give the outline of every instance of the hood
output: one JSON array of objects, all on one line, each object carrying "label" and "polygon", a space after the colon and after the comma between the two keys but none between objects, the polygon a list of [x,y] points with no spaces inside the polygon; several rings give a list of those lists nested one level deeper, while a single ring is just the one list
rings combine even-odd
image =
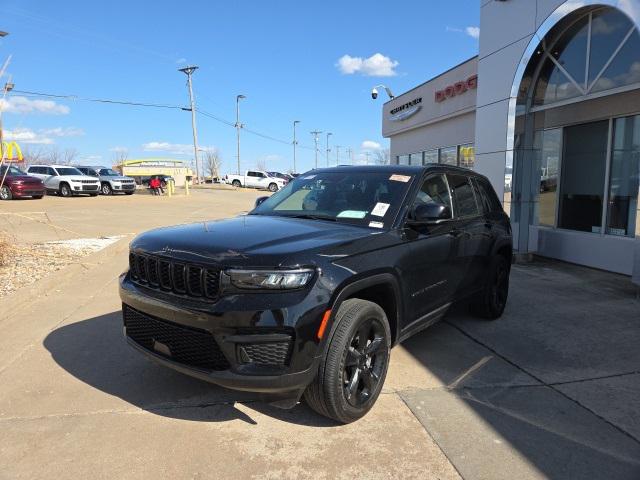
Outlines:
[{"label": "hood", "polygon": [[354,250],[348,247],[358,239],[380,237],[382,232],[351,225],[324,221],[255,215],[248,215],[225,220],[182,225],[157,229],[141,234],[132,241],[131,249],[197,262],[209,262],[223,266],[275,266],[303,264],[316,254],[325,254],[334,252],[336,247],[345,252]]},{"label": "hood", "polygon": [[134,180],[133,178],[124,176],[104,176],[103,178],[116,181],[125,181]]},{"label": "hood", "polygon": [[84,175],[64,175],[61,177],[64,177],[70,180],[75,181],[85,181],[89,180],[92,181],[99,182],[99,178],[94,176]]}]

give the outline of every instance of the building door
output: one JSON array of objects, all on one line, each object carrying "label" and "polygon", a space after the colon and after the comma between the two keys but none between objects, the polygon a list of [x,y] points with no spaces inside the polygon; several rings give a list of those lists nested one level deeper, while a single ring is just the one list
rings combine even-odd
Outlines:
[{"label": "building door", "polygon": [[607,166],[607,161],[609,121],[601,121],[564,128],[564,149],[561,164],[559,209],[558,224],[559,228],[595,233],[602,232],[603,209],[605,193],[605,182]]}]

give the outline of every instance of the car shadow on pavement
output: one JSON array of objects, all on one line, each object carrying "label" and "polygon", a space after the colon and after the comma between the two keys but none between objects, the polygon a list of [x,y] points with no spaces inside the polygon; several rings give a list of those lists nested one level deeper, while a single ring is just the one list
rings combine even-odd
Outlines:
[{"label": "car shadow on pavement", "polygon": [[193,421],[222,422],[238,419],[256,425],[255,420],[244,411],[236,408],[235,403],[241,403],[262,414],[289,422],[307,426],[336,426],[336,423],[313,412],[303,403],[290,410],[283,410],[269,405],[266,398],[254,393],[229,390],[185,375],[154,363],[128,346],[123,336],[121,312],[118,311],[63,326],[51,332],[42,343],[60,367],[78,379],[93,387],[152,413],[168,417]]}]

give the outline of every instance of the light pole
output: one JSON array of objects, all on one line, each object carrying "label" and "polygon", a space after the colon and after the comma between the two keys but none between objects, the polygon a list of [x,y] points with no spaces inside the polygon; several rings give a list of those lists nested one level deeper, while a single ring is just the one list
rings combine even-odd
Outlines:
[{"label": "light pole", "polygon": [[[0,168],[4,164],[5,160],[4,142],[3,131],[2,115],[2,111],[0,108]],[[11,91],[14,87],[14,84],[10,82],[6,82],[3,91],[3,101],[6,96],[7,92]],[[8,170],[8,164],[0,181],[0,189],[2,189],[9,169]]]},{"label": "light pole", "polygon": [[247,97],[243,95],[236,95],[236,122],[235,126],[237,131],[237,174],[240,175],[241,162],[240,159],[240,131],[242,127],[239,117],[239,104],[241,99],[245,99]]},{"label": "light pole", "polygon": [[329,144],[329,138],[332,134],[331,132],[327,132],[326,135],[326,150],[327,168],[329,165],[329,155],[330,151]]},{"label": "light pole", "polygon": [[311,134],[314,135],[315,149],[315,167],[317,170],[318,166],[318,143],[319,139],[318,135],[322,133],[322,131],[312,131]]},{"label": "light pole", "polygon": [[300,121],[296,120],[294,121],[293,122],[293,173],[297,173],[296,166],[296,148],[297,144],[296,135],[296,124],[300,123]]},{"label": "light pole", "polygon": [[342,148],[342,146],[338,145],[335,146],[336,152],[336,166],[338,166],[340,161],[339,156],[340,152],[340,148]]},{"label": "light pole", "polygon": [[194,156],[195,162],[197,183],[200,183],[200,163],[198,153],[198,144],[197,133],[196,118],[195,103],[193,95],[192,82],[192,73],[200,67],[196,66],[188,66],[178,70],[187,75],[187,80],[190,102],[190,108],[192,120],[192,126],[194,149]]},{"label": "light pole", "polygon": [[347,150],[347,156],[348,160],[352,165],[353,161],[352,156],[352,151],[351,147],[348,147]]}]

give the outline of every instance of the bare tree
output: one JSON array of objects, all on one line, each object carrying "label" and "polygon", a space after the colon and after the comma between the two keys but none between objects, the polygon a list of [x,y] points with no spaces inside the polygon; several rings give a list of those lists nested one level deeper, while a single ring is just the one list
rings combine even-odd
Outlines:
[{"label": "bare tree", "polygon": [[256,169],[259,171],[266,171],[266,160],[263,158],[261,158],[256,161]]},{"label": "bare tree", "polygon": [[78,155],[78,153],[77,149],[73,148],[69,148],[65,149],[62,156],[63,160],[64,165],[69,165],[75,161]]},{"label": "bare tree", "polygon": [[221,156],[219,150],[216,148],[212,148],[204,151],[204,168],[205,172],[212,180],[220,177],[220,169],[222,162]]},{"label": "bare tree", "polygon": [[114,151],[114,153],[112,163],[114,165],[119,165],[125,162],[128,158],[128,150],[123,148],[124,149],[118,149]]},{"label": "bare tree", "polygon": [[43,163],[48,164],[56,164],[60,163],[62,155],[60,151],[56,146],[52,146],[42,155]]},{"label": "bare tree", "polygon": [[375,164],[384,165],[390,164],[390,150],[388,149],[380,149],[375,151],[374,160]]},{"label": "bare tree", "polygon": [[46,155],[46,153],[42,146],[30,146],[25,147],[22,151],[24,160],[25,167],[35,164],[41,163]]}]

